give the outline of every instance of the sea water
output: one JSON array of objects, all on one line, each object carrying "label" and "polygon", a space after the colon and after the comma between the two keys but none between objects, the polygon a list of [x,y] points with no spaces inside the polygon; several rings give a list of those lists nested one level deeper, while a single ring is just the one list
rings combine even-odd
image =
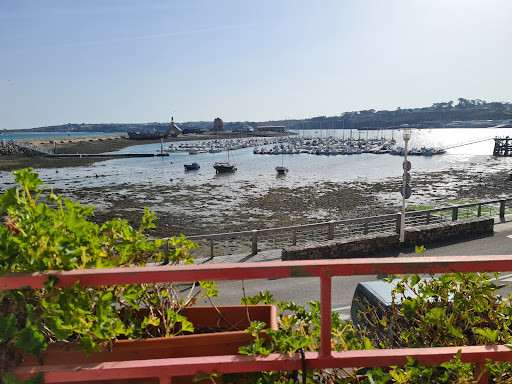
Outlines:
[{"label": "sea water", "polygon": [[63,137],[89,136],[102,135],[126,135],[126,132],[107,132],[109,133],[101,132],[43,132],[11,133],[6,133],[10,131],[2,131],[0,135],[0,140],[11,140],[48,138]]},{"label": "sea water", "polygon": [[[230,161],[236,163],[237,172],[217,174],[213,166],[215,162],[223,162],[227,160],[227,152],[211,153],[202,153],[190,155],[186,152],[170,152],[169,156],[140,158],[119,158],[97,162],[87,166],[59,169],[58,173],[52,168],[38,169],[41,179],[57,188],[64,189],[71,184],[73,188],[88,187],[106,187],[114,190],[141,185],[147,186],[177,183],[186,191],[188,187],[209,185],[223,193],[230,189],[236,195],[240,185],[250,183],[256,185],[261,194],[273,187],[299,187],[327,181],[342,183],[357,181],[376,182],[389,178],[401,178],[403,157],[386,154],[362,154],[329,156],[305,154],[273,155],[253,154],[253,147],[230,151]],[[411,176],[418,172],[438,171],[455,167],[462,170],[469,164],[482,166],[484,170],[494,148],[494,137],[512,136],[512,129],[474,128],[470,129],[412,129],[408,148],[435,147],[445,147],[467,143],[473,141],[487,139],[478,143],[463,145],[450,149],[444,154],[430,157],[416,156],[409,156],[408,160],[412,163]],[[352,139],[383,137],[396,140],[398,146],[404,146],[401,132],[388,130],[360,131],[353,130]],[[327,135],[347,139],[350,134],[349,130],[312,131],[302,130],[296,133],[302,137],[327,137]],[[117,152],[132,153],[155,153],[160,149],[161,143],[152,143],[127,147]],[[7,172],[0,172],[0,192],[14,184],[13,176]],[[202,168],[192,171],[184,171],[184,164],[198,162]],[[277,175],[275,167],[282,164],[290,170],[287,174]],[[503,163],[512,163],[511,158],[502,158]],[[177,146],[183,142],[174,142]]]}]

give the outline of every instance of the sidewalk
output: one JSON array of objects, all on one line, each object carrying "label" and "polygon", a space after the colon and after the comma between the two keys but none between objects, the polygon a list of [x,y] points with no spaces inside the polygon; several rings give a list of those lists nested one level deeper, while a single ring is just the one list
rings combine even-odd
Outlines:
[{"label": "sidewalk", "polygon": [[261,251],[254,255],[241,254],[237,255],[217,256],[210,258],[195,259],[194,261],[196,265],[209,264],[233,263],[254,262],[281,261],[281,249],[275,249],[271,250]]}]

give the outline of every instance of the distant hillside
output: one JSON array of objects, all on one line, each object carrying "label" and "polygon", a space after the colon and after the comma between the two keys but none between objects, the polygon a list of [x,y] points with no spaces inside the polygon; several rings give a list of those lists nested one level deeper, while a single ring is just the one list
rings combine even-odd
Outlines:
[{"label": "distant hillside", "polygon": [[[400,126],[407,124],[412,126],[439,127],[454,121],[492,120],[497,121],[512,119],[512,102],[488,102],[479,99],[473,100],[459,98],[456,105],[453,101],[436,103],[429,107],[406,109],[397,108],[393,111],[384,110],[378,111],[372,109],[352,112],[344,112],[337,116],[321,116],[298,120],[278,120],[262,122],[250,122],[246,121],[230,122],[224,122],[224,129],[229,132],[242,125],[248,125],[256,128],[263,125],[283,125],[290,129],[340,129],[344,128],[359,129],[381,129]],[[157,130],[164,131],[169,128],[171,122],[163,123],[155,123],[103,124],[67,124],[63,125],[33,128],[30,130],[41,132],[120,132],[144,130]],[[178,123],[179,127],[186,132],[211,130],[213,126],[213,121],[188,122]]]},{"label": "distant hillside", "polygon": [[454,121],[460,121],[465,122],[479,120],[491,120],[495,122],[512,119],[512,103],[494,102],[489,103],[482,100],[468,100],[460,98],[455,106],[452,101],[448,102],[436,103],[429,107],[406,109],[398,108],[394,111],[384,111],[367,110],[352,112],[345,112],[337,116],[328,117],[324,116],[301,120],[277,121],[271,123],[286,125],[293,129],[339,129],[343,128],[362,129],[380,129],[403,126],[405,124],[420,127],[442,127]]}]

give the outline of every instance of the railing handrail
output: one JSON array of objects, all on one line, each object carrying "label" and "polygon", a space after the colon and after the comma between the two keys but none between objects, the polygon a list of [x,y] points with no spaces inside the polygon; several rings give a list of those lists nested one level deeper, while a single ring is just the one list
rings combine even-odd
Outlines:
[{"label": "railing handrail", "polygon": [[[294,235],[294,246],[296,233],[299,231],[328,228],[328,241],[334,238],[334,227],[341,225],[347,226],[360,224],[364,224],[364,233],[368,233],[368,227],[370,223],[375,223],[396,220],[395,228],[383,232],[392,232],[400,233],[401,218],[401,213],[390,214],[358,218],[331,221],[292,226],[249,230],[237,232],[186,236],[190,241],[210,241],[210,257],[213,257],[213,244],[214,240],[230,239],[238,237],[251,237],[253,254],[257,253],[258,249],[258,236],[290,232]],[[478,207],[478,212],[477,216],[481,216],[481,209],[483,205],[500,204],[499,214],[502,219],[505,214],[505,203],[512,201],[512,198],[502,198],[481,202],[455,205],[416,211],[409,211],[405,213],[405,218],[414,218],[423,216],[427,216],[427,224],[434,213],[439,212],[452,211],[452,220],[458,220],[458,210],[473,207]]]},{"label": "railing handrail", "polygon": [[347,224],[355,224],[369,222],[375,222],[387,220],[394,220],[397,214],[385,214],[387,215],[382,215],[351,219],[337,220],[315,223],[293,226],[262,229],[223,233],[203,235],[197,235],[187,236],[187,239],[192,241],[197,240],[219,239],[251,235],[255,230],[260,234],[271,234],[276,233],[318,228],[325,227],[334,224],[334,225]]},{"label": "railing handrail", "polygon": [[176,283],[183,282],[211,280],[217,281],[290,278],[389,274],[440,273],[499,272],[512,271],[512,255],[487,255],[485,256],[460,256],[361,258],[325,260],[306,260],[238,263],[234,264],[216,264],[159,266],[89,269],[79,269],[68,271],[60,270],[54,271],[7,273],[0,276],[0,290],[25,289],[40,289],[45,287],[44,283],[50,275],[58,279],[55,287],[71,287],[79,281],[81,286],[97,286],[172,282]]},{"label": "railing handrail", "polygon": [[[332,280],[333,276],[462,272],[500,272],[512,270],[512,255],[500,256],[411,257],[403,258],[374,258],[230,264],[198,265],[95,269],[64,271],[51,271],[27,273],[8,273],[0,276],[0,290],[17,289],[39,289],[51,274],[58,279],[56,286],[69,287],[80,281],[81,286],[94,286],[213,280],[217,281],[254,279],[320,277],[320,300],[321,332],[320,353],[307,353],[308,369],[344,367],[402,365],[406,356],[423,355],[423,363],[436,364],[453,359],[456,352],[462,349],[464,362],[485,363],[485,357],[496,361],[512,359],[512,352],[503,346],[459,347],[450,348],[404,349],[392,350],[332,352],[331,347],[331,308]],[[122,365],[125,369],[116,378],[151,377],[159,376],[162,382],[169,381],[169,377],[201,373],[207,366],[219,373],[298,369],[293,367],[302,360],[296,355],[285,355],[276,354],[264,357],[242,356],[236,355],[194,358],[178,358],[128,361],[119,365],[108,363],[81,365],[79,370],[76,365],[18,368],[15,372],[19,379],[40,372],[45,372],[45,382],[58,382],[63,376],[68,381],[82,381],[110,377],[112,370],[117,372]]]}]

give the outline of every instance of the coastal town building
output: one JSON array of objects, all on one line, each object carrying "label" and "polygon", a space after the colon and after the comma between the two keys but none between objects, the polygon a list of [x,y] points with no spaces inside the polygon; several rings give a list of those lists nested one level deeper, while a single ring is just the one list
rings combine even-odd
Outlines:
[{"label": "coastal town building", "polygon": [[213,132],[223,132],[224,130],[224,125],[222,119],[218,118],[214,119]]}]

